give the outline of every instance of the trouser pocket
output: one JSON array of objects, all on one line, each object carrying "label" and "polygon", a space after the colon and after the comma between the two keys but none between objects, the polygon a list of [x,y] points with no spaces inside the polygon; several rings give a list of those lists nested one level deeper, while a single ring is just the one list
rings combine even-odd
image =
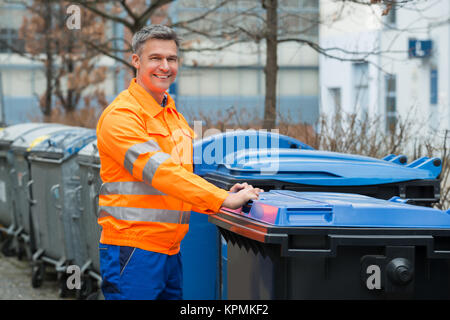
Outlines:
[{"label": "trouser pocket", "polygon": [[116,294],[120,293],[118,279],[118,275],[117,260],[119,251],[119,247],[113,245],[109,245],[100,243],[99,246],[100,270],[102,279],[102,283],[101,287],[106,299],[110,299],[109,294]]},{"label": "trouser pocket", "polygon": [[119,252],[120,275],[121,277],[131,259],[136,249],[137,248],[125,246],[121,246]]}]

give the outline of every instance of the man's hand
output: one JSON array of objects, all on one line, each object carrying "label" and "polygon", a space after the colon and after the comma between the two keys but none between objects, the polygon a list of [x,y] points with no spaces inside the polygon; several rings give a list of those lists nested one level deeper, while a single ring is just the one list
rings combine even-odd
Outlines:
[{"label": "man's hand", "polygon": [[[234,193],[239,191],[249,186],[249,187],[253,188],[254,187],[250,185],[246,182],[242,182],[244,183],[237,183],[233,186],[230,188],[229,192],[230,192]],[[258,193],[263,192],[264,192],[264,190],[259,188],[254,188]]]},{"label": "man's hand", "polygon": [[231,209],[237,209],[241,207],[250,200],[257,200],[260,192],[265,192],[259,188],[254,188],[250,185],[244,182],[243,184],[236,184],[230,189],[230,193],[221,206]]}]

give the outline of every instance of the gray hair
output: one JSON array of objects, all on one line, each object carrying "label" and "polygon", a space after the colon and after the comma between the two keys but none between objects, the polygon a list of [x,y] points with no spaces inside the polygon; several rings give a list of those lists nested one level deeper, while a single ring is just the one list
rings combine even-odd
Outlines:
[{"label": "gray hair", "polygon": [[180,40],[174,30],[166,26],[158,24],[146,26],[140,30],[133,35],[132,42],[132,47],[133,53],[138,54],[143,44],[149,39],[171,40],[175,41],[177,48],[179,48],[179,44]]}]

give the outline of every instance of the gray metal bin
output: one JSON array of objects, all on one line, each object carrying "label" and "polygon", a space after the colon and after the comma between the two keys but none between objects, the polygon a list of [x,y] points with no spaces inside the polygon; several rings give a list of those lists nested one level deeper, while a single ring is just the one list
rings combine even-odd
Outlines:
[{"label": "gray metal bin", "polygon": [[12,191],[11,198],[15,205],[15,212],[17,225],[17,229],[14,236],[17,254],[20,259],[24,253],[31,260],[31,255],[34,250],[33,243],[30,242],[30,235],[31,231],[30,220],[30,214],[32,202],[31,198],[30,187],[32,180],[31,173],[29,169],[28,155],[34,146],[38,145],[41,142],[50,138],[52,134],[70,128],[68,126],[60,124],[43,124],[33,130],[27,132],[22,135],[11,144],[9,153],[12,165],[11,173],[11,189]]},{"label": "gray metal bin", "polygon": [[33,264],[32,283],[33,287],[40,287],[45,274],[45,265],[53,265],[60,281],[60,295],[64,296],[69,292],[66,283],[68,275],[66,271],[68,266],[82,259],[84,247],[80,246],[77,239],[81,239],[80,213],[77,209],[77,198],[80,188],[80,179],[75,154],[90,142],[96,138],[95,130],[77,127],[71,127],[70,129],[59,132],[32,149],[29,156],[32,175],[31,191],[33,196],[33,204],[31,213],[36,251],[33,255]]},{"label": "gray metal bin", "polygon": [[82,232],[81,237],[79,240],[79,245],[85,248],[82,252],[81,260],[74,262],[81,267],[81,272],[83,276],[82,283],[81,298],[86,297],[95,290],[90,278],[97,280],[97,288],[100,288],[102,280],[100,274],[99,252],[98,245],[101,233],[101,226],[97,223],[98,201],[99,192],[102,182],[100,178],[100,160],[97,145],[97,139],[88,144],[83,149],[79,151],[76,157],[79,167],[80,185],[79,189],[78,206],[80,213],[80,224]]},{"label": "gray metal bin", "polygon": [[0,131],[0,230],[6,234],[6,239],[2,245],[2,253],[8,256],[12,255],[18,252],[17,236],[21,231],[18,219],[18,203],[15,198],[16,173],[14,167],[14,161],[11,150],[12,144],[16,141],[21,141],[26,134],[40,129],[48,125],[43,123],[24,123],[6,127]]},{"label": "gray metal bin", "polygon": [[40,125],[36,123],[26,123],[24,124],[20,124],[8,127],[4,129],[0,132],[0,225],[1,223],[0,230],[10,233],[11,229],[15,227],[14,221],[15,219],[13,214],[14,210],[11,199],[11,191],[10,187],[11,183],[12,167],[12,163],[10,157],[10,146],[13,142],[15,140],[25,133],[36,128]]}]

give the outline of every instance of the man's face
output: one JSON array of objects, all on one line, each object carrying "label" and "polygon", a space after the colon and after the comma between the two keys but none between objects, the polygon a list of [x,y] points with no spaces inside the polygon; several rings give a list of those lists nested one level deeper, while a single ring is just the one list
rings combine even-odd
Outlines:
[{"label": "man's face", "polygon": [[152,96],[157,97],[162,96],[164,93],[175,80],[178,70],[178,64],[177,47],[175,41],[171,40],[148,39],[140,49],[139,55],[133,53],[132,62],[137,71],[136,79],[138,84],[144,87]]}]

